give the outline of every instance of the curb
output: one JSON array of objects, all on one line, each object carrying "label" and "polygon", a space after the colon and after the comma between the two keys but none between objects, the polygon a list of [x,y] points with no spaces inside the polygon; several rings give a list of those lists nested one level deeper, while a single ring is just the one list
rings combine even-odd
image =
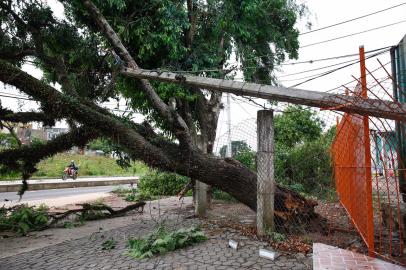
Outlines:
[{"label": "curb", "polygon": [[[57,182],[51,183],[53,182],[41,183],[28,183],[28,191],[38,190],[57,189],[73,188],[82,187],[108,186],[116,185],[135,184],[138,182],[139,177],[135,177],[129,179],[129,178],[109,180],[108,179],[104,180],[94,180],[82,181],[78,180],[74,181],[73,180],[69,180],[62,182]],[[17,192],[20,188],[21,184],[20,182],[17,184],[8,184],[0,185],[0,192]]]}]

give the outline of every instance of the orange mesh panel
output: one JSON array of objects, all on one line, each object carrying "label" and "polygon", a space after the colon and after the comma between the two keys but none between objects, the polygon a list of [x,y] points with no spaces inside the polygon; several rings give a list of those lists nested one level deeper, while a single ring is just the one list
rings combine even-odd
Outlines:
[{"label": "orange mesh panel", "polygon": [[336,185],[337,192],[341,203],[348,213],[354,224],[371,252],[374,252],[374,238],[373,221],[371,217],[372,209],[372,197],[371,174],[369,146],[369,132],[365,137],[365,131],[370,130],[364,128],[365,121],[363,116],[352,114],[345,114],[341,120],[337,127],[337,134],[332,146],[332,152]]}]

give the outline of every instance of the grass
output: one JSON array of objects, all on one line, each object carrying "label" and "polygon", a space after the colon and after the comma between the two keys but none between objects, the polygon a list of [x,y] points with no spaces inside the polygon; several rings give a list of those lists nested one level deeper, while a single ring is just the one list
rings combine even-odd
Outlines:
[{"label": "grass", "polygon": [[[90,176],[135,176],[133,175],[141,176],[145,174],[148,170],[147,166],[141,162],[133,162],[132,166],[128,170],[124,169],[117,165],[115,159],[103,156],[88,156],[84,155],[63,153],[42,161],[37,165],[38,171],[34,174],[32,178],[60,178],[65,167],[69,164],[71,160],[75,160],[76,165],[79,167],[79,177]],[[0,176],[0,180],[6,180],[21,179],[21,175],[18,173],[11,173],[9,174]]]}]

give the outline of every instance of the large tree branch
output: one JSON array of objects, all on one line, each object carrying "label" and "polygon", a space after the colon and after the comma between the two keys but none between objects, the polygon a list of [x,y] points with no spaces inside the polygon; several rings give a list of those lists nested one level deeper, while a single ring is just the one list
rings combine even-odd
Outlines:
[{"label": "large tree branch", "polygon": [[[172,130],[181,143],[188,147],[193,147],[189,129],[187,125],[177,112],[169,107],[159,96],[155,91],[149,81],[144,79],[140,80],[142,89],[155,110],[159,113],[161,117],[165,120],[172,126]],[[118,36],[96,6],[89,0],[84,0],[83,3],[89,13],[96,22],[101,32],[113,46],[117,54],[125,61],[126,65],[135,69],[140,68],[123,44]]]},{"label": "large tree branch", "polygon": [[89,141],[98,137],[100,134],[97,130],[82,127],[71,131],[71,132],[61,135],[50,141],[44,144],[28,146],[23,146],[17,149],[13,149],[2,151],[0,153],[0,163],[7,166],[9,168],[15,170],[22,170],[25,174],[30,175],[35,172],[35,164],[43,159],[68,150],[75,146],[85,146]]},{"label": "large tree branch", "polygon": [[[22,71],[12,65],[0,60],[0,81],[12,85],[45,104],[54,115],[59,115],[72,118],[89,128],[96,128],[101,134],[110,138],[117,143],[125,147],[132,157],[137,159],[141,159],[148,165],[159,168],[163,170],[177,172],[181,174],[207,183],[219,187],[218,177],[223,177],[223,181],[227,183],[226,187],[222,186],[222,189],[239,198],[241,197],[241,201],[255,209],[255,200],[251,198],[242,198],[242,195],[247,191],[255,193],[256,187],[256,175],[243,166],[235,167],[236,165],[228,162],[204,155],[199,151],[193,148],[180,147],[173,143],[167,142],[154,135],[151,130],[144,126],[138,126],[136,130],[120,122],[116,119],[109,117],[90,108],[84,105],[79,101],[73,98],[65,96],[50,86]],[[17,160],[18,155],[14,154],[12,159],[7,160]],[[244,182],[245,187],[240,189]],[[7,153],[4,157],[12,153]],[[233,179],[238,175],[238,179]],[[58,151],[64,151],[59,148]]]},{"label": "large tree branch", "polygon": [[14,112],[10,110],[6,109],[0,107],[0,120],[8,122],[19,123],[39,122],[43,122],[44,124],[49,126],[53,126],[55,122],[55,119],[49,115],[45,113],[41,112]]},{"label": "large tree branch", "polygon": [[36,51],[33,49],[25,49],[20,51],[14,52],[7,52],[1,51],[0,54],[0,59],[6,60],[9,61],[20,61],[24,59],[25,57],[30,56],[34,56],[36,55]]},{"label": "large tree branch", "polygon": [[162,151],[150,143],[143,137],[133,129],[118,120],[118,119],[105,114],[103,109],[94,104],[90,106],[78,99],[64,95],[55,89],[14,66],[4,61],[0,60],[0,81],[14,86],[31,96],[42,103],[48,112],[52,113],[54,117],[69,118],[73,119],[80,123],[98,130],[104,135],[113,139],[113,141],[126,147],[133,157],[138,158],[142,156],[144,161],[149,165],[165,168],[171,166],[169,161]]}]

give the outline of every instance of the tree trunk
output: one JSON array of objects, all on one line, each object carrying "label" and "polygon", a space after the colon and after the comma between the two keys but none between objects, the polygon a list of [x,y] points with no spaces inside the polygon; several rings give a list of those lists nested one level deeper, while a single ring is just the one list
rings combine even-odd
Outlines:
[{"label": "tree trunk", "polygon": [[[220,159],[207,155],[202,154],[198,151],[184,152],[175,152],[167,148],[166,153],[174,163],[173,169],[178,173],[191,176],[195,179],[220,189],[226,192],[255,211],[257,204],[256,198],[257,188],[257,175],[253,172],[237,161],[228,158],[224,159]],[[277,185],[275,196],[275,221],[276,227],[283,227],[289,229],[290,225],[308,224],[313,219],[320,217],[315,213],[314,209],[317,204],[315,201],[307,199],[297,193]]]}]

